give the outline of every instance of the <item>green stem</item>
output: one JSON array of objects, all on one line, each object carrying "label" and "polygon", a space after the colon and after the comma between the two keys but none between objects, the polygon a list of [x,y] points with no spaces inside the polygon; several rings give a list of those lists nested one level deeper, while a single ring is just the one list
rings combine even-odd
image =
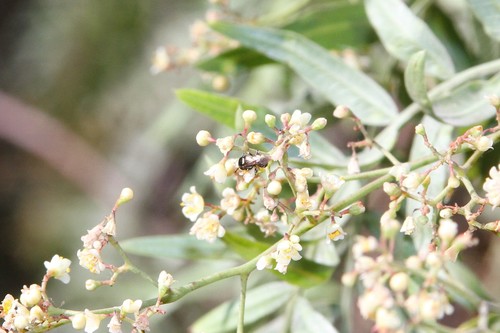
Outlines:
[{"label": "green stem", "polygon": [[239,314],[239,318],[237,330],[237,333],[244,333],[244,321],[245,307],[246,295],[247,285],[249,273],[245,273],[240,275],[241,283],[240,303]]}]

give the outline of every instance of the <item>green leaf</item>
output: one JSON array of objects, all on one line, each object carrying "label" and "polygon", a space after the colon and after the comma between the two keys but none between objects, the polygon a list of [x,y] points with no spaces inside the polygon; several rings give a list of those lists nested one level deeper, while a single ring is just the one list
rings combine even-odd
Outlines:
[{"label": "green leaf", "polygon": [[213,29],[229,37],[236,39],[243,45],[258,51],[275,60],[286,64],[292,68],[300,77],[332,103],[347,105],[366,125],[387,125],[397,116],[397,108],[390,96],[374,81],[366,75],[344,64],[341,59],[332,55],[326,50],[303,36],[293,32],[274,29],[259,28],[222,22],[217,22],[211,25]]},{"label": "green leaf", "polygon": [[[244,324],[248,325],[257,321],[271,314],[284,307],[284,304],[290,299],[290,293],[295,289],[291,286],[281,282],[273,282],[258,287],[248,291],[246,297]],[[206,314],[196,321],[191,328],[190,332],[195,333],[212,333],[235,332],[237,325],[239,310],[238,301],[230,301],[222,304]]]},{"label": "green leaf", "polygon": [[291,332],[294,333],[334,333],[338,332],[336,328],[332,325],[331,320],[327,320],[323,315],[314,309],[307,299],[301,297],[297,301],[295,305],[294,310],[293,323]]},{"label": "green leaf", "polygon": [[234,255],[228,252],[223,243],[219,242],[210,243],[196,240],[193,236],[187,235],[163,235],[159,236],[153,236],[133,238],[120,242],[121,247],[127,252],[132,254],[163,259],[168,258],[197,260],[204,259],[235,259]]},{"label": "green leaf", "polygon": [[[341,49],[347,47],[355,48],[364,46],[373,39],[373,33],[361,3],[354,4],[349,1],[345,0],[312,5],[302,11],[296,20],[291,23],[284,26],[283,29],[293,31],[303,35],[322,46],[328,49]],[[228,74],[233,74],[239,70],[248,69],[267,64],[274,61],[265,56],[248,48],[240,47],[235,49],[227,51],[215,57],[199,61],[196,65],[199,68],[206,71],[211,71]]]},{"label": "green leaf", "polygon": [[471,126],[482,122],[495,116],[495,108],[491,105],[486,97],[497,94],[500,89],[500,74],[489,80],[483,80],[471,81],[454,90],[446,96],[440,98],[433,102],[433,109],[437,117],[449,124],[456,126]]},{"label": "green leaf", "polygon": [[[305,288],[316,286],[328,280],[333,272],[333,268],[328,266],[319,264],[313,261],[303,258],[298,261],[292,261],[289,266],[286,274],[282,274],[275,270],[269,270],[272,272],[279,278],[292,284]],[[271,246],[265,243],[254,241],[230,232],[226,232],[225,236],[222,239],[228,247],[241,256],[244,260],[251,260]]]},{"label": "green leaf", "polygon": [[454,74],[454,66],[450,57],[446,49],[426,24],[419,18],[400,0],[365,0],[365,6],[368,17],[385,47],[388,52],[396,58],[402,61],[408,61],[413,54],[424,49],[427,54],[426,64],[425,69],[428,74],[444,79],[449,77]]},{"label": "green leaf", "polygon": [[447,262],[446,267],[451,279],[456,283],[460,285],[466,290],[473,293],[481,298],[485,300],[491,300],[491,296],[488,292],[484,290],[483,286],[477,275],[472,272],[469,268],[462,263],[458,261],[454,262]]},{"label": "green leaf", "polygon": [[419,51],[411,56],[406,67],[404,77],[405,86],[408,93],[412,100],[418,103],[423,107],[427,109],[430,105],[429,99],[427,95],[427,88],[425,82],[425,75],[424,71],[426,55],[426,51]]},{"label": "green leaf", "polygon": [[468,0],[467,2],[472,9],[474,13],[483,26],[487,34],[491,37],[500,42],[500,0]]}]

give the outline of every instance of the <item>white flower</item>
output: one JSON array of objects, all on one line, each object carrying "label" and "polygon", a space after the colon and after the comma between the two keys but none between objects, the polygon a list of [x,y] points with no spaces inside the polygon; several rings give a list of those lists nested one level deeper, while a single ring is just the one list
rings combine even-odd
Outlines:
[{"label": "white flower", "polygon": [[282,189],[282,187],[281,182],[280,182],[276,180],[272,180],[267,186],[267,190],[269,194],[275,196],[281,193]]},{"label": "white flower", "polygon": [[256,268],[259,270],[262,270],[268,268],[272,268],[272,264],[273,258],[272,259],[271,255],[265,255],[260,257],[256,264]]},{"label": "white flower", "polygon": [[50,277],[56,278],[66,284],[71,280],[69,275],[71,262],[69,259],[62,257],[58,255],[54,255],[50,262],[46,261],[45,260],[44,264],[47,270],[46,274]]},{"label": "white flower", "polygon": [[219,237],[223,237],[225,233],[225,229],[223,227],[220,223],[218,215],[207,212],[202,218],[199,218],[190,230],[190,235],[195,235],[197,239],[201,240],[205,240],[209,242],[213,242]]},{"label": "white flower", "polygon": [[93,273],[98,274],[105,269],[105,266],[101,259],[99,250],[86,248],[77,251],[77,256],[79,259],[79,264]]},{"label": "white flower", "polygon": [[340,240],[344,239],[345,235],[347,235],[339,224],[335,223],[336,224],[331,225],[330,229],[327,235],[327,242]]},{"label": "white flower", "polygon": [[306,192],[298,192],[297,195],[295,202],[297,212],[301,212],[305,211],[309,209],[313,206],[313,202],[310,199],[310,197],[308,191],[304,191]]},{"label": "white flower", "polygon": [[311,114],[307,112],[303,113],[299,110],[295,110],[292,115],[289,121],[289,125],[290,127],[289,132],[292,134],[297,134],[298,132],[306,127],[311,118]]},{"label": "white flower", "polygon": [[300,169],[292,169],[292,173],[294,174],[295,178],[295,185],[297,192],[303,192],[307,190],[307,179],[313,176],[313,170],[309,168],[302,168]]},{"label": "white flower", "polygon": [[365,236],[358,235],[357,237],[356,235],[356,241],[354,245],[352,247],[354,258],[360,258],[363,254],[371,252],[375,250],[379,247],[379,244],[377,240],[374,236],[369,236],[365,237]]},{"label": "white flower", "polygon": [[236,209],[239,207],[241,200],[239,196],[234,190],[233,188],[225,188],[222,192],[223,198],[221,201],[221,209],[227,212],[228,215],[233,215]]},{"label": "white flower", "polygon": [[116,312],[112,317],[110,321],[107,326],[109,328],[109,332],[112,333],[122,333],[121,326],[121,322],[118,314]]},{"label": "white flower", "polygon": [[218,183],[224,183],[227,177],[227,171],[225,167],[224,163],[217,163],[204,172],[204,174],[208,176],[213,180]]},{"label": "white flower", "polygon": [[85,320],[85,326],[84,331],[87,333],[91,333],[95,331],[99,328],[100,323],[103,318],[103,316],[98,314],[94,314],[94,313],[87,309],[86,308],[84,312]]},{"label": "white flower", "polygon": [[351,175],[360,173],[360,168],[358,159],[356,154],[353,154],[349,160],[347,167],[347,173]]},{"label": "white flower", "polygon": [[21,291],[21,295],[19,299],[22,304],[27,307],[31,307],[35,305],[40,301],[42,296],[41,293],[41,288],[40,286],[36,284],[32,284],[29,288],[25,285]]},{"label": "white flower", "polygon": [[410,235],[414,232],[415,228],[414,219],[412,216],[407,216],[403,222],[402,226],[401,227],[400,232],[404,233],[406,235]]},{"label": "white flower", "polygon": [[299,253],[302,249],[302,247],[299,242],[300,242],[300,238],[296,235],[291,235],[288,239],[284,239],[279,242],[275,251],[271,253],[271,257],[276,260],[276,265],[275,270],[278,270],[280,273],[285,274],[287,270],[288,265],[292,259],[295,261],[299,260],[303,257]]},{"label": "white flower", "polygon": [[198,215],[203,211],[204,207],[204,201],[203,197],[196,192],[195,186],[190,186],[190,193],[183,193],[182,199],[181,206],[183,206],[182,211],[185,217],[189,219],[193,222],[197,219]]},{"label": "white flower", "polygon": [[332,173],[321,173],[320,176],[321,183],[326,193],[329,197],[333,195],[345,182],[344,180]]},{"label": "white flower", "polygon": [[232,136],[228,136],[226,137],[217,139],[216,141],[216,145],[218,146],[221,153],[225,155],[231,151],[234,146],[234,137]]},{"label": "white flower", "polygon": [[490,178],[487,178],[483,185],[483,188],[486,192],[486,196],[490,204],[494,207],[500,206],[500,170],[499,172],[500,165],[497,167],[492,167],[489,172]]}]

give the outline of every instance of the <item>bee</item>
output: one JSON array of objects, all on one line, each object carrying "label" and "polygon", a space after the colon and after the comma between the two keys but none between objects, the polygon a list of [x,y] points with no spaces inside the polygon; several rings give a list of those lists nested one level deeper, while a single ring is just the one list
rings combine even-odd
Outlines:
[{"label": "bee", "polygon": [[266,168],[270,161],[270,157],[266,155],[262,154],[253,154],[249,153],[240,157],[238,161],[238,167],[242,170],[250,170],[258,168]]}]

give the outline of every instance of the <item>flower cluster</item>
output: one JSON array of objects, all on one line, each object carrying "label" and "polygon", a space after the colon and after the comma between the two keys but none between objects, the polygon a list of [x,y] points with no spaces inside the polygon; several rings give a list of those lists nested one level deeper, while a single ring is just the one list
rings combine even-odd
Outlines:
[{"label": "flower cluster", "polygon": [[449,300],[445,288],[446,280],[451,278],[445,267],[446,263],[453,260],[458,251],[477,244],[468,231],[457,236],[457,225],[449,219],[441,220],[438,234],[443,246],[431,252],[427,249],[420,250],[418,254],[408,257],[403,264],[396,262],[392,253],[388,251],[385,242],[372,236],[356,236],[356,241],[352,249],[355,261],[355,267],[353,271],[344,274],[341,281],[347,286],[352,286],[358,278],[364,289],[358,300],[358,305],[361,315],[366,319],[374,320],[377,331],[390,332],[399,332],[411,330],[413,326],[425,321],[433,322],[453,313],[454,309]]},{"label": "flower cluster", "polygon": [[[214,139],[208,131],[202,130],[196,136],[197,143],[201,146],[215,145],[223,156],[204,173],[216,183],[227,185],[221,192],[220,203],[207,203],[193,185],[188,193],[184,193],[181,204],[184,216],[194,223],[190,231],[198,239],[212,242],[218,238],[223,237],[226,232],[220,221],[226,216],[246,224],[256,224],[266,237],[281,232],[284,238],[269,257],[262,258],[257,267],[268,267],[272,259],[276,260],[276,269],[284,274],[290,261],[301,259],[297,252],[301,250],[298,236],[290,232],[302,222],[312,218],[316,221],[322,221],[337,214],[328,205],[328,201],[345,182],[334,174],[328,173],[321,174],[320,185],[315,187],[316,192],[311,195],[309,182],[314,176],[314,170],[307,167],[292,167],[288,164],[290,155],[307,160],[311,157],[309,137],[311,131],[320,130],[326,126],[326,118],[318,118],[311,123],[311,114],[296,110],[291,114],[285,113],[280,116],[280,127],[275,115],[267,114],[259,123],[256,111],[248,110],[242,112],[244,127],[239,134]],[[337,225],[340,231],[329,239],[342,239],[345,232]],[[287,195],[281,195],[285,187]],[[269,129],[275,134],[271,136]],[[259,131],[252,129],[256,127]]]},{"label": "flower cluster", "polygon": [[3,321],[0,332],[19,332],[30,331],[36,328],[42,328],[47,329],[65,318],[62,316],[57,316],[50,315],[48,309],[52,305],[50,300],[46,294],[46,287],[50,278],[57,279],[67,284],[70,280],[69,274],[71,261],[58,255],[54,255],[50,262],[45,260],[46,273],[42,281],[41,285],[35,284],[29,286],[24,286],[18,300],[9,294],[5,296],[0,306],[0,317]]}]

